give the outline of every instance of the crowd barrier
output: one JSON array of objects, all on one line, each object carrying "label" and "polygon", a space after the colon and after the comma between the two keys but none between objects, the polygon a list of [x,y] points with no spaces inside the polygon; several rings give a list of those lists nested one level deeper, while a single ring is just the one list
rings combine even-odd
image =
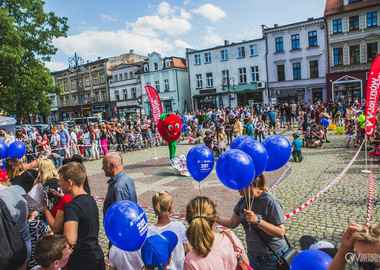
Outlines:
[{"label": "crowd barrier", "polygon": [[372,206],[373,190],[374,185],[373,172],[373,158],[371,158],[370,169],[369,186],[369,198],[367,214],[366,222],[366,226],[369,227],[370,225],[370,215]]}]

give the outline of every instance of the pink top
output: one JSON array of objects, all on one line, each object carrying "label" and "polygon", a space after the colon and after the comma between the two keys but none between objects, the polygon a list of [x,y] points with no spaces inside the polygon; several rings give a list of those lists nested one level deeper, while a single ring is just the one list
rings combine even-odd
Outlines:
[{"label": "pink top", "polygon": [[[237,261],[236,254],[234,251],[233,246],[229,238],[224,235],[223,234],[223,238],[216,247],[214,245],[211,251],[207,257],[203,257],[196,254],[194,250],[188,253],[185,259],[184,266],[184,270],[212,270],[216,269],[221,270],[231,270],[236,269],[237,265]],[[228,231],[232,236],[237,246],[242,250],[242,254],[246,254],[242,243],[232,231]]]}]

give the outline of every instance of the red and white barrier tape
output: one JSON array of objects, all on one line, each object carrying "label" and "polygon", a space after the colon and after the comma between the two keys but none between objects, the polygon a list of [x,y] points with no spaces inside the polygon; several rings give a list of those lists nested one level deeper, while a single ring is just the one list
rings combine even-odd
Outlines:
[{"label": "red and white barrier tape", "polygon": [[360,152],[360,151],[364,144],[364,140],[363,142],[355,155],[352,159],[339,175],[327,186],[313,197],[297,208],[285,216],[287,220],[288,219],[290,218],[294,215],[321,196],[324,193],[332,187],[338,183],[345,174],[350,167],[351,167],[353,163],[356,159]]},{"label": "red and white barrier tape", "polygon": [[369,186],[369,196],[368,209],[367,213],[366,226],[369,227],[370,221],[370,215],[372,206],[373,192],[374,183],[373,174],[373,158],[371,158],[370,169]]},{"label": "red and white barrier tape", "polygon": [[287,172],[291,167],[289,164],[286,164],[287,168],[276,182],[269,190],[270,191],[274,189],[280,182]]}]

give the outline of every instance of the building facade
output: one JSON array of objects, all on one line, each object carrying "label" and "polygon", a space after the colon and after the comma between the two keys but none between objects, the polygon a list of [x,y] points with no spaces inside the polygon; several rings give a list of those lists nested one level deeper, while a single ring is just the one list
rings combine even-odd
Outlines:
[{"label": "building facade", "polygon": [[310,18],[306,21],[300,22],[282,26],[275,25],[272,29],[264,25],[262,27],[263,35],[266,41],[266,61],[268,72],[269,91],[271,100],[278,103],[304,102],[311,103],[319,100],[325,102],[326,100],[326,64],[325,60],[326,56],[324,30],[325,26],[323,18]]},{"label": "building facade", "polygon": [[141,114],[141,98],[142,94],[141,87],[140,75],[138,74],[141,67],[142,62],[136,62],[138,63],[126,64],[121,64],[111,69],[112,78],[110,81],[110,99],[112,104],[115,104],[116,110],[114,109],[117,117],[123,117],[139,115]]},{"label": "building facade", "polygon": [[250,104],[268,102],[267,91],[265,59],[265,46],[264,39],[257,39],[255,40],[245,41],[238,43],[230,43],[226,40],[223,46],[199,50],[187,49],[187,55],[192,102],[192,108],[196,110],[202,109],[231,107],[242,106]]},{"label": "building facade", "polygon": [[345,104],[352,104],[355,102],[360,102],[366,95],[367,82],[369,70],[374,59],[379,54],[380,34],[379,20],[380,4],[379,0],[345,0],[341,1],[333,0],[327,0],[325,9],[326,37],[328,51],[327,60],[327,74],[326,79],[328,99]]},{"label": "building facade", "polygon": [[148,61],[143,62],[140,70],[141,76],[142,98],[142,106],[147,114],[152,115],[151,107],[145,88],[148,85],[152,86],[157,92],[161,100],[162,106],[164,112],[180,111],[181,112],[190,110],[190,95],[188,71],[185,58],[171,57],[162,58],[160,54],[153,52],[149,56]]},{"label": "building facade", "polygon": [[98,115],[105,119],[110,119],[110,105],[107,81],[107,72],[106,65],[107,59],[99,59],[93,62],[88,62],[76,70],[68,69],[51,73],[56,84],[60,84],[63,91],[63,93],[59,95],[58,108],[60,121],[81,117],[81,101],[82,103],[82,110],[84,118]]}]

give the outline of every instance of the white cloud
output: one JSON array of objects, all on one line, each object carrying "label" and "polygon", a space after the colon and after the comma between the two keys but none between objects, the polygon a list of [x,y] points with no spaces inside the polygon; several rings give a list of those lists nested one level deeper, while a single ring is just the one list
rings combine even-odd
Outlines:
[{"label": "white cloud", "polygon": [[191,14],[186,11],[187,10],[181,9],[180,8],[180,13],[182,18],[187,19],[188,19],[192,18]]},{"label": "white cloud", "polygon": [[208,26],[207,28],[206,26],[207,31],[206,36],[205,34],[203,42],[205,46],[209,46],[222,45],[223,41],[221,37],[216,33],[214,32],[215,28],[213,27]]},{"label": "white cloud", "polygon": [[100,16],[102,20],[110,21],[114,21],[113,22],[117,21],[117,18],[114,17],[110,15],[106,14],[101,14]]},{"label": "white cloud", "polygon": [[157,12],[159,16],[169,16],[169,15],[173,16],[174,14],[174,10],[173,10],[168,2],[167,2],[164,1],[160,3],[157,9]]},{"label": "white cloud", "polygon": [[193,46],[182,40],[175,40],[174,42],[175,46],[180,47],[185,49],[188,48],[192,48]]},{"label": "white cloud", "polygon": [[224,11],[220,8],[211,4],[206,4],[196,9],[192,10],[193,13],[199,14],[209,19],[214,22],[216,22],[220,20],[225,17],[226,17],[226,12]]},{"label": "white cloud", "polygon": [[101,32],[88,30],[90,31],[85,31],[77,35],[69,36],[66,38],[61,37],[53,41],[54,45],[67,55],[72,55],[75,51],[78,52],[83,59],[92,61],[99,57],[106,57],[123,54],[131,49],[135,49],[136,53],[145,54],[155,51],[164,54],[172,51],[174,47],[169,40],[160,38],[152,38],[128,32],[127,30],[111,31],[105,31]]},{"label": "white cloud", "polygon": [[46,67],[51,71],[58,71],[63,70],[67,68],[68,68],[68,63],[58,62],[44,62]]}]

